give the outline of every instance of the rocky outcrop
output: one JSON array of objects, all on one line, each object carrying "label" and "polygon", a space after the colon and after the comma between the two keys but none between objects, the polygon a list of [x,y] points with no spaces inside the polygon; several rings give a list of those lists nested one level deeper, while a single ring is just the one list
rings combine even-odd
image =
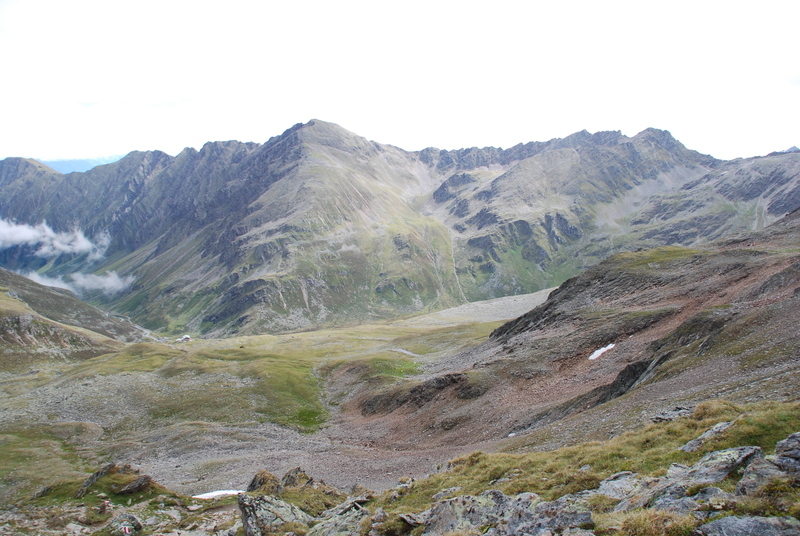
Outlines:
[{"label": "rocky outcrop", "polygon": [[145,491],[151,488],[154,483],[152,478],[148,475],[143,475],[136,478],[132,481],[116,490],[116,494],[124,495],[138,493]]},{"label": "rocky outcrop", "polygon": [[[274,497],[239,495],[239,502],[246,535],[261,536],[284,526],[303,526],[309,536],[340,536],[367,532],[372,536],[398,533],[398,523],[405,527],[404,531],[425,536],[480,533],[492,536],[510,536],[522,534],[536,536],[569,535],[590,535],[595,523],[592,507],[597,495],[616,502],[615,512],[628,513],[650,510],[670,515],[694,517],[698,525],[697,534],[706,536],[759,535],[794,535],[800,522],[790,517],[727,517],[703,524],[710,517],[735,511],[739,502],[756,495],[770,481],[788,476],[763,457],[761,448],[744,446],[710,452],[691,466],[672,465],[663,477],[642,477],[628,471],[617,473],[601,481],[597,488],[584,490],[547,501],[531,491],[509,496],[498,490],[489,490],[476,495],[463,495],[450,498],[435,498],[456,492],[459,488],[450,488],[435,496],[431,507],[421,512],[396,514],[394,524],[390,523],[391,518],[380,508],[371,511],[366,505],[367,497],[351,498],[317,516],[312,516]],[[712,485],[742,472],[735,495]],[[793,459],[798,433],[779,443],[781,456]],[[303,486],[313,481],[306,473],[295,469],[286,482]],[[399,498],[402,494],[400,488],[390,496]]]},{"label": "rocky outcrop", "polygon": [[569,528],[584,528],[592,526],[591,512],[585,502],[576,496],[564,496],[555,501],[542,501],[537,494],[524,493],[513,496],[508,496],[497,490],[489,490],[477,496],[462,496],[438,502],[430,509],[419,514],[403,517],[410,525],[424,525],[423,536],[441,536],[449,533],[474,531],[483,528],[489,528],[484,534],[495,536],[509,536],[517,534],[543,535],[555,532],[559,533]]},{"label": "rocky outcrop", "polygon": [[84,497],[91,487],[101,478],[117,470],[117,464],[109,463],[88,477],[79,488],[75,495],[76,498],[80,498]]},{"label": "rocky outcrop", "polygon": [[275,475],[265,470],[263,470],[256,473],[249,484],[246,491],[249,492],[256,492],[268,495],[274,495],[278,493],[281,487],[281,483]]}]

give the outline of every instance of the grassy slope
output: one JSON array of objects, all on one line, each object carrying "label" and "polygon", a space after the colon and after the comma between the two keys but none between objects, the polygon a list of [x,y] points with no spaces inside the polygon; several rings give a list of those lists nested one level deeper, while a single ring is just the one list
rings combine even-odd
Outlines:
[{"label": "grassy slope", "polygon": [[[665,423],[653,424],[624,433],[607,441],[592,441],[547,452],[490,454],[478,452],[453,460],[447,470],[416,482],[398,499],[393,499],[389,491],[376,501],[387,510],[397,512],[420,511],[428,508],[433,501],[432,496],[443,489],[459,487],[459,491],[453,495],[476,494],[489,489],[498,489],[506,493],[535,492],[547,499],[553,499],[565,494],[596,487],[602,479],[623,470],[656,476],[664,474],[670,463],[692,464],[708,452],[736,446],[749,445],[761,446],[767,453],[774,452],[775,443],[800,429],[800,403],[781,403],[769,402],[740,406],[722,401],[709,401],[698,406],[692,416]],[[737,422],[724,433],[707,442],[697,452],[686,453],[677,449],[717,423],[733,419]]]}]

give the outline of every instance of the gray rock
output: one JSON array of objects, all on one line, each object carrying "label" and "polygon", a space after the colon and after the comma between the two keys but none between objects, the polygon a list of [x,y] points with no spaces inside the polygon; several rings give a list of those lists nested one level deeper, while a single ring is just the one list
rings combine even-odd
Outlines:
[{"label": "gray rock", "polygon": [[497,490],[490,490],[477,496],[460,496],[437,503],[428,511],[421,513],[414,521],[421,522],[425,525],[424,536],[437,536],[456,531],[467,531],[486,526],[496,526],[513,515],[520,517],[526,515],[533,516],[533,506],[540,501],[538,495],[527,493],[518,495],[513,498],[509,497]]},{"label": "gray rock", "polygon": [[246,536],[262,536],[272,532],[286,523],[300,523],[306,525],[310,524],[315,519],[296,506],[276,498],[267,495],[259,496],[252,496],[241,493],[238,497],[238,503]]},{"label": "gray rock", "polygon": [[324,512],[320,517],[324,519],[308,531],[307,536],[348,536],[359,533],[360,524],[364,518],[369,516],[369,511],[363,508],[358,500],[351,499],[339,506]]},{"label": "gray rock", "polygon": [[648,506],[653,509],[666,511],[684,515],[692,515],[699,519],[706,519],[716,511],[723,509],[735,501],[735,497],[719,488],[715,487],[706,487],[691,497],[686,495],[687,488],[681,484],[672,484],[662,491]]},{"label": "gray rock", "polygon": [[705,536],[800,536],[800,521],[790,517],[749,517],[729,516],[700,526],[697,530],[700,535]]},{"label": "gray rock", "polygon": [[710,511],[716,511],[725,509],[735,502],[735,496],[717,487],[705,487],[692,497],[700,506]]},{"label": "gray rock", "polygon": [[782,470],[793,473],[800,473],[800,431],[789,436],[776,444],[776,455],[775,464]]},{"label": "gray rock", "polygon": [[738,495],[748,495],[753,493],[760,487],[775,479],[783,478],[789,475],[780,469],[773,463],[767,459],[757,458],[746,467],[742,477],[737,485],[735,492]]},{"label": "gray rock", "polygon": [[690,501],[683,501],[686,489],[692,486],[719,482],[723,480],[732,472],[756,459],[762,458],[761,448],[757,447],[738,447],[709,453],[691,467],[675,464],[671,465],[665,477],[659,478],[646,478],[631,480],[631,485],[627,490],[618,492],[624,496],[614,511],[627,511],[656,504],[674,511],[686,511],[695,509]]},{"label": "gray rock", "polygon": [[661,490],[657,497],[650,502],[649,507],[655,509],[681,514],[687,514],[700,508],[698,502],[686,495],[687,487],[679,483],[674,483]]},{"label": "gray rock", "polygon": [[685,452],[694,452],[700,449],[704,443],[710,439],[719,435],[729,428],[733,424],[733,420],[728,422],[722,422],[718,423],[708,430],[696,438],[688,442],[679,449]]},{"label": "gray rock", "polygon": [[629,471],[622,471],[602,480],[595,492],[616,499],[622,499],[627,498],[640,483],[640,479],[636,474]]},{"label": "gray rock", "polygon": [[685,474],[681,476],[689,485],[708,484],[715,483],[723,480],[733,471],[749,463],[754,459],[763,457],[761,447],[743,446],[709,453],[687,470]]},{"label": "gray rock", "polygon": [[521,534],[541,536],[548,534],[561,534],[566,530],[592,526],[591,513],[586,502],[586,495],[567,495],[553,501],[542,502],[536,493],[523,493],[513,496],[507,496],[498,490],[491,490],[476,496],[462,496],[438,502],[429,510],[420,514],[402,516],[411,525],[424,525],[423,536],[439,536],[451,532],[480,530],[490,527],[484,534],[488,536],[507,536]]}]

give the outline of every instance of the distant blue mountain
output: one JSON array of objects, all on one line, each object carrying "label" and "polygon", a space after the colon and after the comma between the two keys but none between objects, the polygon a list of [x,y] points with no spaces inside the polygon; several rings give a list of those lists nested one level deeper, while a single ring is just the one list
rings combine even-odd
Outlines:
[{"label": "distant blue mountain", "polygon": [[121,159],[123,155],[116,155],[107,157],[92,159],[82,159],[54,160],[50,161],[40,160],[44,164],[57,171],[64,174],[74,172],[83,172],[100,165],[116,162]]}]

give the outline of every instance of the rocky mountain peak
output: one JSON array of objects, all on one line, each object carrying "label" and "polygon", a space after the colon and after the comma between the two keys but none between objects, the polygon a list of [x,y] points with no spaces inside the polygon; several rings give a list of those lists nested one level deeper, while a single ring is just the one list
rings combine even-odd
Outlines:
[{"label": "rocky mountain peak", "polygon": [[669,131],[650,127],[643,130],[637,134],[632,139],[635,141],[642,141],[646,140],[654,143],[667,150],[686,150],[686,148],[677,140],[673,137]]}]

